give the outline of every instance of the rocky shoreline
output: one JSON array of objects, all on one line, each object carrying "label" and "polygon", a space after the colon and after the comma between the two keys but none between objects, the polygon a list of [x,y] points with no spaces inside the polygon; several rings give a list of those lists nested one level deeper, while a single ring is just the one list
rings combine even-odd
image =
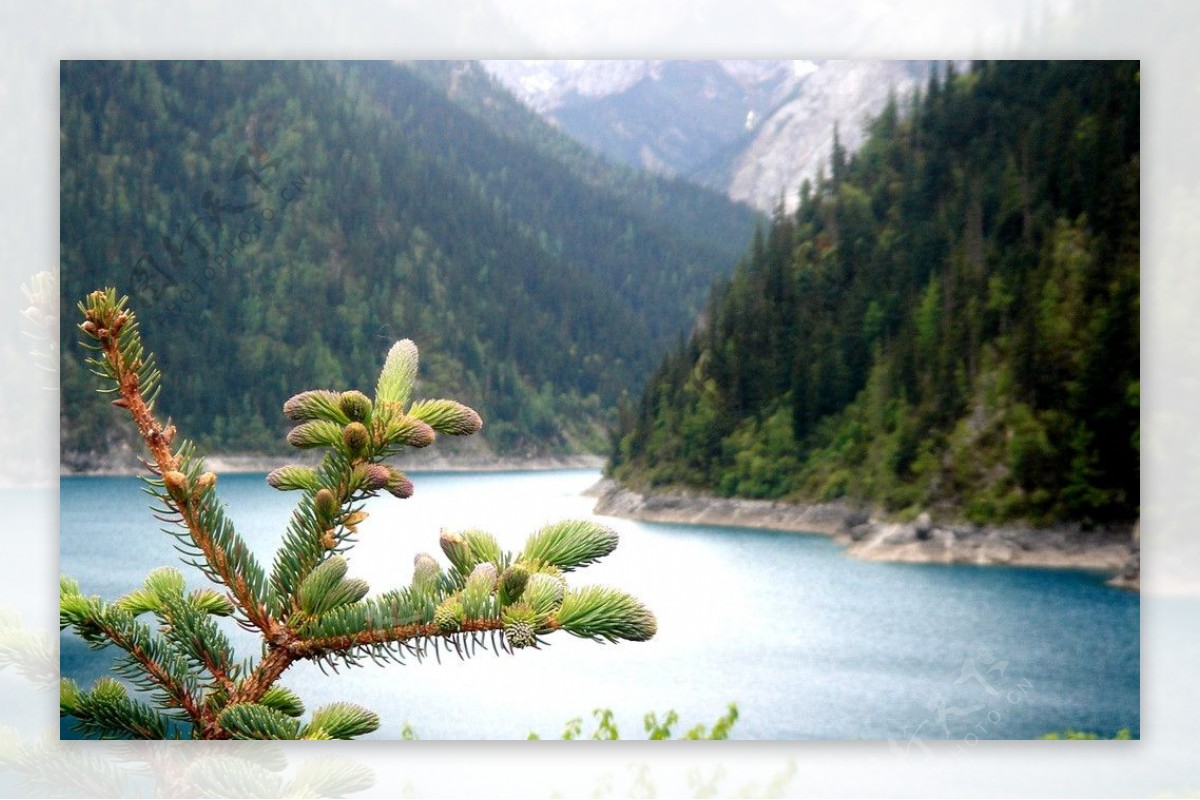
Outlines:
[{"label": "rocky shoreline", "polygon": [[969,523],[936,523],[925,512],[909,523],[896,522],[844,503],[802,504],[718,497],[697,492],[674,491],[642,494],[605,479],[588,493],[598,497],[594,513],[660,522],[751,527],[772,530],[826,534],[845,546],[846,554],[862,559],[922,563],[964,563],[1087,569],[1111,573],[1110,585],[1133,590],[1140,589],[1140,543],[1136,526],[1101,528],[1086,531],[1077,526],[1042,528],[1018,525],[981,526]]}]

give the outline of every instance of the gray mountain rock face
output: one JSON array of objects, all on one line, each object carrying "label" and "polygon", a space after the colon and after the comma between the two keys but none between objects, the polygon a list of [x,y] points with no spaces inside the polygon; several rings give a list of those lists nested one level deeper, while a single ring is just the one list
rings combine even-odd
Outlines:
[{"label": "gray mountain rock face", "polygon": [[799,186],[829,162],[835,124],[845,149],[852,152],[863,139],[863,122],[883,109],[891,92],[901,100],[928,80],[930,62],[920,61],[484,61],[485,68],[517,97],[571,135],[618,162],[701,183],[768,212],[782,200],[789,211],[796,206]]}]

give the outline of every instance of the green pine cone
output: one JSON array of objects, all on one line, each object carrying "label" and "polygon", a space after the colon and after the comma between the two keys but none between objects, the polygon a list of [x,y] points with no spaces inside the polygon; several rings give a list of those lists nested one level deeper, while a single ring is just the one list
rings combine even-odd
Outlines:
[{"label": "green pine cone", "polygon": [[346,426],[342,432],[342,439],[347,449],[352,456],[359,456],[363,454],[369,446],[371,438],[368,429],[360,422],[351,422]]},{"label": "green pine cone", "polygon": [[342,393],[339,399],[339,407],[349,420],[359,422],[364,422],[370,418],[372,407],[371,400],[364,394],[356,390],[352,390]]},{"label": "green pine cone", "polygon": [[336,497],[332,491],[327,488],[322,488],[314,494],[314,505],[316,510],[325,522],[331,522],[341,508]]},{"label": "green pine cone", "polygon": [[498,588],[498,598],[501,606],[507,606],[517,601],[526,587],[530,574],[527,568],[521,564],[514,564],[503,571],[499,577]]},{"label": "green pine cone", "polygon": [[426,553],[421,553],[414,557],[414,571],[412,586],[414,590],[426,592],[433,592],[437,590],[441,573],[441,569],[434,558]]},{"label": "green pine cone", "polygon": [[458,596],[453,596],[441,602],[435,610],[433,621],[440,631],[447,633],[456,631],[460,629],[464,618],[464,604]]},{"label": "green pine cone", "polygon": [[515,649],[533,646],[538,642],[536,637],[540,622],[539,614],[527,604],[522,602],[505,609],[503,616],[504,627],[503,631],[505,639],[509,646]]},{"label": "green pine cone", "polygon": [[504,627],[503,632],[506,641],[511,648],[516,649],[531,647],[537,644],[536,632],[533,626],[526,622],[514,622]]}]

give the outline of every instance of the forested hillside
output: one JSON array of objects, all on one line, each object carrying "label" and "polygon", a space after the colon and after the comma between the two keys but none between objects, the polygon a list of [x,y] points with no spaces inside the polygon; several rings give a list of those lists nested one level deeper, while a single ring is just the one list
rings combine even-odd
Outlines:
[{"label": "forested hillside", "polygon": [[979,522],[1009,520],[1098,522],[1136,518],[1139,504],[1139,70],[1137,62],[976,63],[966,73],[935,76],[912,103],[892,103],[869,125],[869,137],[852,158],[837,146],[824,178],[804,188],[797,213],[778,212],[769,228],[758,233],[731,278],[716,286],[691,338],[661,363],[637,408],[624,408],[610,468],[617,478],[637,486],[688,485],[739,496],[868,502],[904,516],[926,509]]},{"label": "forested hillside", "polygon": [[[729,272],[754,224],[753,212],[700,189],[609,167],[553,130],[493,85],[476,65],[296,62],[64,62],[61,71],[62,418],[64,458],[104,448],[109,411],[93,397],[72,326],[74,303],[94,288],[112,285],[131,295],[168,381],[161,405],[187,433],[213,449],[246,453],[282,446],[281,403],[299,386],[365,386],[391,341],[412,337],[423,353],[421,394],[457,396],[482,411],[487,441],[502,454],[596,449],[620,392],[640,382],[698,311],[714,278]],[[490,116],[462,101],[486,97]],[[204,370],[179,368],[201,360]]]}]

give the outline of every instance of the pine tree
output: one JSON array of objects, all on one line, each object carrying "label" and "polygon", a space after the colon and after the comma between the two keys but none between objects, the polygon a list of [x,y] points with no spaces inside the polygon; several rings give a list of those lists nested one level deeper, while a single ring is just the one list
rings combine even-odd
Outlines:
[{"label": "pine tree", "polygon": [[[273,488],[300,492],[300,500],[269,574],[238,534],[217,498],[217,475],[206,470],[194,446],[153,415],[161,376],[142,343],[135,314],[112,288],[91,293],[79,306],[91,370],[103,378],[114,405],[128,411],[149,451],[147,488],[157,502],[156,516],[170,525],[184,558],[218,587],[186,592],[183,573],[168,567],[153,570],[142,585],[112,603],[83,593],[77,582],[65,576],[60,580],[60,628],[70,628],[94,649],[112,646],[121,651],[114,671],[141,693],[131,694],[124,682],[103,676],[88,691],[63,678],[59,708],[84,735],[106,738],[291,739],[355,738],[378,729],[376,713],[348,702],[316,708],[305,722],[302,699],[278,681],[291,664],[306,659],[333,667],[356,665],[366,658],[402,662],[443,646],[467,657],[488,644],[505,651],[536,646],[557,630],[597,641],[646,641],[656,633],[656,617],[634,597],[609,587],[570,587],[565,574],[604,558],[617,546],[617,534],[591,521],[563,521],[532,533],[521,553],[504,552],[491,534],[478,530],[442,533],[439,541],[449,568],[427,554],[417,555],[411,584],[372,597],[366,581],[350,576],[347,556],[366,517],[364,501],[385,492],[403,500],[414,493],[410,478],[383,462],[406,447],[428,447],[438,434],[471,435],[483,426],[478,413],[454,400],[411,401],[419,353],[409,339],[396,343],[387,355],[373,399],[358,391],[306,390],[285,402],[283,413],[297,424],[286,438],[295,447],[325,451],[319,466],[285,465],[266,478]],[[239,661],[217,620],[227,617],[262,636],[263,657]]]}]

